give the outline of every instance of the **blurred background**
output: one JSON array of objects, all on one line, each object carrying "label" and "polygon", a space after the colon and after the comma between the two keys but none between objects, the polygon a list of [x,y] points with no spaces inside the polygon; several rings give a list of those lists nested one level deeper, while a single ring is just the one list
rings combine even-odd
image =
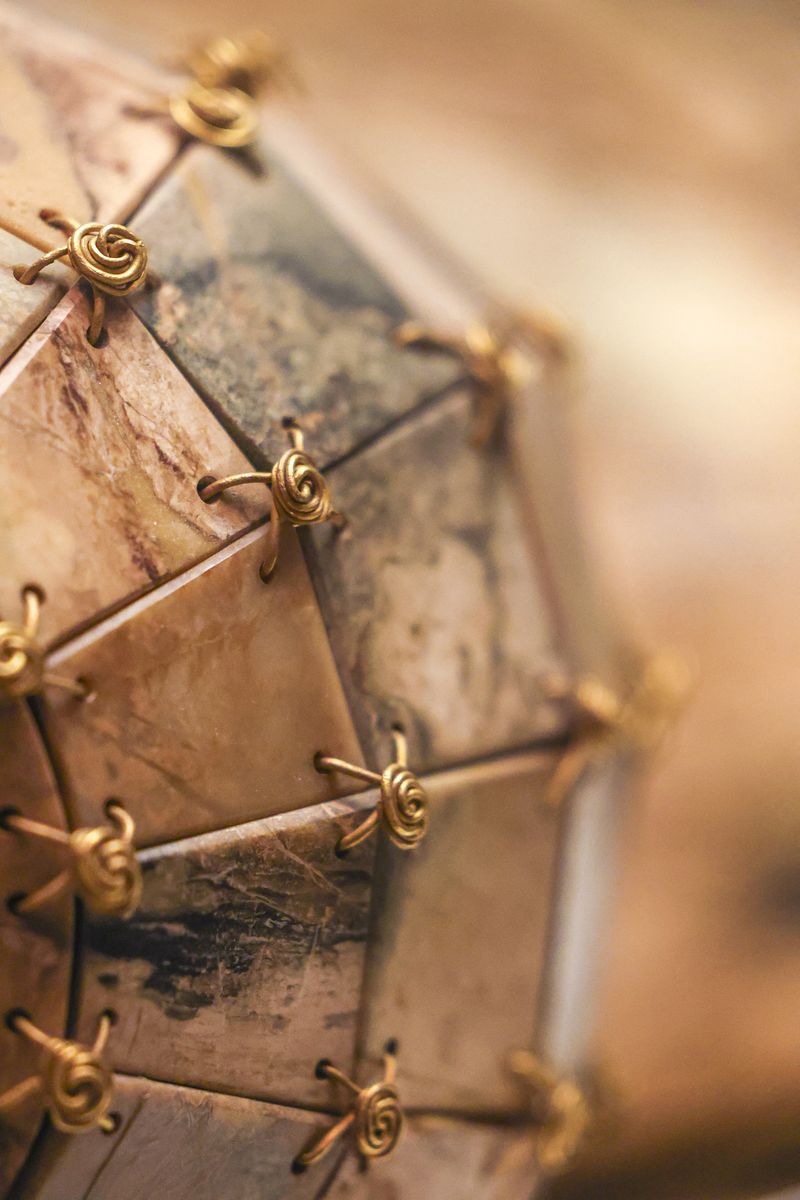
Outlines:
[{"label": "blurred background", "polygon": [[554,1191],[562,1198],[738,1196],[766,1194],[800,1179],[800,741],[796,679],[800,665],[800,414],[800,125],[800,8],[786,0],[406,0],[157,0],[32,0],[30,6],[153,59],[199,35],[262,26],[290,46],[307,87],[301,110],[322,140],[369,171],[448,247],[511,302],[555,308],[573,325],[583,351],[584,393],[577,415],[580,482],[596,555],[632,633],[645,646],[678,648],[690,660],[697,680],[693,701],[631,808],[595,1032],[595,1053],[615,1097],[616,1120]]}]

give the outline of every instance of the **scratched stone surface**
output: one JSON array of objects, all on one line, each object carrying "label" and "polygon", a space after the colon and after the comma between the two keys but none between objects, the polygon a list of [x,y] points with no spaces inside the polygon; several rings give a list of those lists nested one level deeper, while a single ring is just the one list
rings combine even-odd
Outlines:
[{"label": "scratched stone surface", "polygon": [[[38,914],[24,918],[14,915],[7,906],[8,897],[36,890],[58,874],[64,864],[63,851],[53,843],[0,829],[0,962],[0,1017],[18,1006],[26,1008],[35,1022],[49,1033],[63,1034],[66,1023],[72,959],[72,900],[68,893],[50,901]],[[49,763],[33,719],[21,701],[0,701],[0,810],[13,807],[26,817],[60,829],[65,829],[65,815]],[[4,1194],[27,1152],[41,1121],[41,1101],[36,1096],[0,1116],[0,1194]],[[0,1094],[37,1072],[40,1052],[28,1042],[11,1031],[0,1018]]]},{"label": "scratched stone surface", "polygon": [[98,1131],[72,1138],[49,1131],[30,1162],[15,1193],[16,1200],[133,1200],[161,1196],[173,1200],[315,1200],[337,1166],[336,1157],[321,1166],[318,1174],[293,1175],[290,1163],[328,1120],[320,1114],[266,1104],[257,1101],[119,1075],[115,1079],[113,1107],[122,1120],[116,1133],[110,1136]]},{"label": "scratched stone surface", "polygon": [[559,716],[542,694],[542,674],[553,664],[554,646],[548,603],[529,551],[505,461],[468,446],[472,402],[466,394],[450,397],[328,473],[334,501],[350,523],[342,535],[321,527],[308,552],[310,567],[341,674],[365,749],[378,761],[390,726],[399,721],[410,737],[416,768],[440,767],[523,746],[556,732]]},{"label": "scratched stone surface", "polygon": [[331,1187],[323,1193],[326,1200],[425,1200],[530,1200],[539,1175],[532,1156],[530,1138],[521,1130],[433,1117],[416,1116],[407,1119],[404,1132],[393,1154],[387,1158],[375,1160],[363,1171],[354,1153],[346,1157]]},{"label": "scratched stone surface", "polygon": [[36,247],[51,248],[63,243],[64,237],[39,219],[41,208],[58,208],[77,220],[126,220],[174,157],[180,140],[170,122],[143,119],[128,110],[147,101],[153,94],[137,77],[151,78],[146,69],[132,68],[107,48],[74,37],[67,31],[25,20],[22,10],[4,4],[0,8],[0,147],[0,225]]},{"label": "scratched stone surface", "polygon": [[383,842],[378,855],[362,1024],[362,1075],[371,1076],[388,1039],[398,1039],[405,1101],[411,1107],[476,1113],[520,1111],[526,1099],[506,1068],[508,1053],[536,1043],[537,1013],[551,915],[560,821],[558,813],[545,802],[545,790],[555,759],[553,754],[524,754],[500,762],[434,775],[424,781],[430,797],[430,826],[427,836],[413,853],[401,853]]},{"label": "scratched stone surface", "polygon": [[0,366],[36,328],[63,295],[70,280],[70,274],[61,264],[56,264],[32,285],[23,287],[13,278],[12,269],[15,264],[30,262],[32,248],[18,238],[0,228]]},{"label": "scratched stone surface", "polygon": [[137,215],[137,232],[146,240],[164,283],[157,293],[136,297],[137,311],[250,454],[272,460],[285,450],[284,416],[299,417],[308,434],[308,449],[322,465],[339,457],[458,378],[459,369],[449,357],[402,350],[394,345],[390,331],[408,315],[399,298],[340,232],[325,211],[323,201],[305,192],[272,154],[266,176],[258,179],[237,161],[209,147],[196,146],[186,153]]},{"label": "scratched stone surface", "polygon": [[86,342],[87,304],[79,289],[72,290],[0,373],[0,470],[5,481],[0,508],[0,556],[4,564],[0,586],[0,611],[11,620],[18,614],[21,586],[36,581],[46,591],[40,634],[43,645],[213,552],[263,514],[264,504],[250,492],[222,505],[200,503],[195,484],[211,468],[218,474],[248,469],[244,458],[135,315],[121,302],[109,311],[109,341],[103,349],[95,349]]},{"label": "scratched stone surface", "polygon": [[94,699],[83,704],[51,688],[44,713],[48,730],[59,751],[69,810],[77,823],[88,823],[108,796],[119,795],[135,820],[137,845],[151,845],[298,808],[360,790],[357,783],[316,772],[313,755],[332,745],[351,761],[362,762],[361,753],[295,532],[287,529],[276,571],[269,585],[262,584],[257,570],[265,552],[260,528],[229,549],[226,557],[209,561],[110,620],[50,659],[61,675],[86,677],[96,691]]},{"label": "scratched stone surface", "polygon": [[369,910],[374,838],[343,859],[335,855],[336,842],[354,818],[364,816],[364,801],[356,799],[329,803],[147,851],[142,856],[144,892],[140,909],[127,921],[93,922],[87,929],[82,1010],[88,1035],[95,1012],[111,1005],[120,1017],[114,1032],[114,1063],[125,1072],[289,1103],[325,1107],[329,1100],[329,1086],[314,1076],[315,1063],[327,1056],[349,1070],[353,1069]]}]

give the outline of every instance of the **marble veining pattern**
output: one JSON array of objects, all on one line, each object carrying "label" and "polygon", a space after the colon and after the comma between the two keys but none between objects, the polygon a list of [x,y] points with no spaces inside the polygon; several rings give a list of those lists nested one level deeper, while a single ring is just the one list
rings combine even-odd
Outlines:
[{"label": "marble veining pattern", "polygon": [[137,311],[250,454],[271,461],[285,450],[284,416],[299,417],[308,435],[308,448],[322,465],[338,458],[456,380],[461,370],[450,358],[400,349],[392,343],[391,330],[408,315],[397,296],[331,222],[321,201],[306,193],[271,155],[267,177],[257,179],[238,163],[206,146],[190,149],[137,215],[137,230],[147,243],[164,281],[158,292],[137,297]]},{"label": "marble veining pattern", "polygon": [[247,462],[134,314],[121,305],[108,312],[109,341],[103,349],[95,349],[86,342],[87,307],[81,289],[73,289],[0,373],[0,465],[5,483],[1,504],[0,551],[4,568],[0,582],[0,611],[12,618],[18,613],[20,588],[31,580],[43,586],[48,597],[42,611],[41,638],[44,645],[211,553],[264,514],[264,502],[253,494],[237,496],[225,505],[202,505],[195,486],[212,462],[217,473],[246,470]]},{"label": "marble veining pattern", "polygon": [[211,561],[167,589],[154,592],[138,609],[97,628],[83,645],[67,646],[55,662],[60,673],[90,679],[96,698],[83,705],[52,689],[46,698],[45,721],[60,754],[70,812],[77,823],[89,820],[109,795],[120,796],[136,821],[138,846],[147,846],[283,812],[360,790],[355,782],[321,774],[314,767],[314,753],[335,746],[352,761],[362,762],[361,752],[295,532],[286,529],[279,565],[269,585],[262,584],[257,571],[263,556],[263,535],[259,529],[220,561]]},{"label": "marble veining pattern", "polygon": [[86,935],[83,1009],[88,1027],[94,1012],[112,1004],[120,1018],[114,1032],[115,1066],[127,1072],[296,1104],[327,1105],[330,1089],[313,1076],[317,1060],[329,1056],[347,1069],[353,1066],[368,920],[374,840],[342,859],[334,854],[337,839],[354,819],[364,818],[364,800],[330,803],[154,849],[143,854],[144,892],[141,907],[129,921],[91,922]]},{"label": "marble veining pattern", "polygon": [[507,465],[502,457],[474,450],[468,443],[472,402],[460,393],[440,403],[328,473],[332,491],[349,524],[343,535],[322,527],[308,547],[309,564],[340,671],[365,749],[379,764],[390,726],[399,720],[409,736],[414,767],[425,769],[463,762],[526,745],[557,732],[559,717],[542,693],[542,675],[554,662],[553,632],[547,602],[524,533]]}]

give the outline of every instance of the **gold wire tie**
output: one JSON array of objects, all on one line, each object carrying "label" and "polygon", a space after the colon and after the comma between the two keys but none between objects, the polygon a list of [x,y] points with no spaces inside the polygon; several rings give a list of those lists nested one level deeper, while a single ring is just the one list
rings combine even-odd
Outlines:
[{"label": "gold wire tie", "polygon": [[227,490],[249,484],[264,484],[271,492],[271,509],[267,535],[267,555],[259,568],[262,581],[268,582],[274,572],[278,560],[281,524],[285,522],[297,527],[329,521],[338,528],[343,528],[346,519],[333,508],[328,486],[322,474],[305,450],[303,432],[294,423],[286,425],[291,446],[267,472],[257,471],[238,474],[219,479],[209,476],[200,480],[197,490],[202,501],[207,504],[216,501]]},{"label": "gold wire tie", "polygon": [[495,326],[476,323],[469,324],[462,334],[453,334],[428,328],[414,321],[404,322],[393,333],[398,346],[447,353],[461,361],[473,388],[476,402],[470,439],[472,445],[479,449],[485,448],[498,434],[512,395],[528,382],[533,374],[533,363],[513,341],[524,337],[534,342],[546,356],[565,361],[569,352],[568,336],[564,328],[552,314],[541,312],[512,315]]},{"label": "gold wire tie", "polygon": [[142,888],[141,870],[133,844],[135,828],[133,819],[118,801],[108,801],[104,807],[110,823],[91,828],[79,828],[69,833],[28,818],[13,810],[0,811],[0,828],[13,833],[44,839],[66,847],[71,860],[68,866],[47,883],[27,896],[15,898],[12,907],[17,915],[24,916],[38,909],[71,886],[87,907],[96,915],[121,917],[130,916],[140,903]]},{"label": "gold wire tie", "polygon": [[252,33],[234,37],[219,37],[197,47],[181,65],[188,67],[193,76],[182,89],[170,96],[158,99],[145,106],[133,107],[130,111],[139,116],[169,116],[188,137],[220,148],[245,149],[253,146],[257,139],[260,112],[255,97],[268,90],[300,90],[299,80],[285,52],[265,33]]},{"label": "gold wire tie", "polygon": [[583,1142],[591,1121],[591,1111],[585,1092],[574,1079],[561,1078],[535,1054],[526,1050],[512,1052],[509,1062],[510,1069],[530,1093],[532,1114],[537,1126],[535,1141],[535,1153],[541,1167],[549,1171],[560,1171],[572,1160]]},{"label": "gold wire tie", "polygon": [[45,254],[29,266],[17,265],[12,270],[17,281],[26,285],[32,284],[43,269],[60,259],[68,259],[74,270],[90,285],[92,293],[92,311],[86,339],[95,347],[99,344],[103,332],[107,296],[119,298],[130,295],[146,285],[155,287],[157,280],[148,270],[148,252],[143,242],[124,225],[92,222],[82,224],[53,209],[42,209],[39,215],[46,223],[68,235],[67,244]]},{"label": "gold wire tie", "polygon": [[301,91],[303,86],[289,55],[277,41],[262,31],[252,31],[233,36],[219,36],[199,45],[187,55],[182,64],[198,82],[209,87],[234,87],[253,97],[268,91]]},{"label": "gold wire tie", "polygon": [[394,759],[381,774],[334,757],[318,754],[314,761],[316,769],[321,772],[339,772],[356,779],[379,785],[381,794],[376,807],[362,823],[339,839],[335,853],[342,855],[368,838],[380,824],[394,845],[403,850],[414,849],[426,834],[429,822],[427,793],[417,776],[408,769],[407,739],[400,730],[395,728],[392,732],[394,747]]},{"label": "gold wire tie", "polygon": [[42,1048],[40,1072],[8,1090],[0,1098],[0,1114],[10,1111],[38,1092],[42,1093],[44,1106],[57,1130],[69,1134],[87,1133],[98,1127],[108,1133],[114,1132],[118,1124],[108,1110],[112,1099],[113,1081],[112,1072],[101,1058],[115,1017],[108,1009],[101,1014],[94,1043],[91,1047],[50,1035],[38,1028],[24,1012],[17,1010],[7,1014],[6,1023],[11,1030]]},{"label": "gold wire tie", "polygon": [[80,699],[85,699],[91,690],[84,681],[69,679],[45,670],[44,663],[45,652],[36,640],[44,594],[36,585],[25,585],[22,590],[23,614],[22,624],[0,619],[0,692],[11,698],[18,698],[40,692],[45,686],[54,686],[67,691]]},{"label": "gold wire tie", "polygon": [[309,1147],[298,1155],[293,1164],[293,1171],[298,1174],[322,1159],[339,1139],[353,1126],[357,1151],[366,1159],[385,1157],[394,1151],[401,1134],[404,1120],[398,1092],[395,1083],[397,1064],[396,1054],[388,1051],[384,1054],[384,1079],[362,1089],[327,1059],[318,1063],[315,1073],[318,1079],[327,1079],[348,1089],[355,1098],[348,1112],[329,1129],[315,1139]]},{"label": "gold wire tie", "polygon": [[618,749],[627,749],[641,755],[657,748],[674,722],[690,691],[691,679],[687,665],[674,654],[657,654],[645,663],[626,697],[622,698],[598,678],[587,674],[571,687],[566,680],[556,679],[545,682],[552,698],[567,701],[573,710],[571,739],[552,776],[547,791],[547,802],[557,808],[566,800],[590,766]]}]

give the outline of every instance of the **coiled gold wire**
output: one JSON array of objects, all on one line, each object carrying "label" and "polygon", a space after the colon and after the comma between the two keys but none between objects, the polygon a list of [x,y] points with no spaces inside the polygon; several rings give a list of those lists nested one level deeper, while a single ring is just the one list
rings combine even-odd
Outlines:
[{"label": "coiled gold wire", "polygon": [[357,1150],[366,1159],[386,1157],[394,1151],[403,1129],[404,1119],[398,1091],[395,1083],[397,1060],[395,1054],[385,1053],[384,1058],[384,1079],[362,1089],[327,1059],[318,1064],[316,1072],[318,1078],[326,1078],[350,1091],[354,1098],[349,1111],[329,1129],[315,1139],[295,1160],[294,1169],[299,1172],[320,1161],[352,1126]]},{"label": "coiled gold wire", "polygon": [[54,686],[68,691],[78,698],[85,699],[89,690],[85,683],[65,678],[45,670],[45,652],[37,640],[43,597],[41,589],[33,585],[26,585],[22,590],[23,617],[21,623],[0,619],[0,694],[10,698],[19,698],[40,692],[46,686]]},{"label": "coiled gold wire", "polygon": [[54,1126],[65,1134],[83,1134],[99,1127],[108,1132],[114,1131],[115,1123],[108,1113],[113,1093],[113,1074],[102,1058],[113,1021],[111,1013],[101,1013],[94,1043],[91,1047],[48,1034],[40,1029],[21,1011],[9,1015],[6,1021],[12,1030],[42,1049],[39,1074],[30,1077],[0,1096],[0,1113],[11,1111],[30,1096],[39,1093]]}]

